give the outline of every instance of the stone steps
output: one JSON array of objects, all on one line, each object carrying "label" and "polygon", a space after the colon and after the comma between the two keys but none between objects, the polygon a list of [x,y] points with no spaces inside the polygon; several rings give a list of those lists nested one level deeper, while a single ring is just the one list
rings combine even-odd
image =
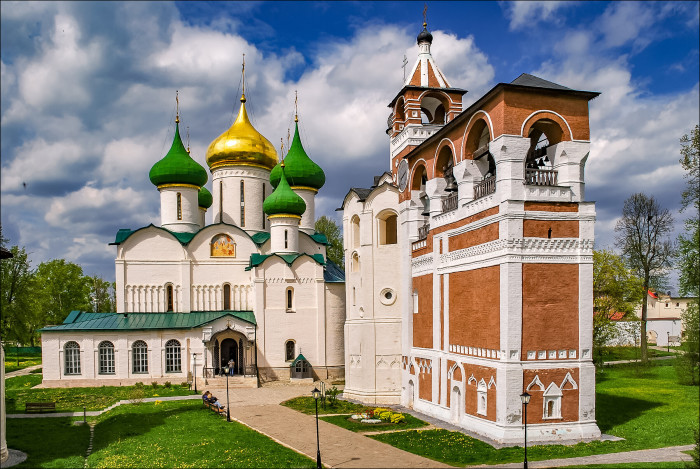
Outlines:
[{"label": "stone steps", "polygon": [[[254,376],[244,376],[237,375],[228,378],[228,384],[229,388],[253,388],[257,387],[257,378]],[[225,389],[227,384],[226,382],[227,378],[226,377],[204,378],[197,377],[197,386],[201,388],[204,386],[211,388],[221,388]]]}]

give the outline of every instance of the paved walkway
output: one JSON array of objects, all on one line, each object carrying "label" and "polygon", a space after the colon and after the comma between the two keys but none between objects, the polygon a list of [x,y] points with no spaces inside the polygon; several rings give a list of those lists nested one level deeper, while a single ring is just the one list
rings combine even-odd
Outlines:
[{"label": "paved walkway", "polygon": [[31,373],[31,371],[41,368],[42,366],[43,365],[39,364],[11,372],[5,373],[5,378],[12,378],[14,377],[27,375]]},{"label": "paved walkway", "polygon": [[[595,465],[629,463],[639,463],[642,468],[644,463],[660,462],[691,461],[691,456],[681,452],[693,449],[693,445],[680,446],[615,453],[561,459],[557,459],[538,461],[528,461],[528,467],[533,468],[539,468],[562,467],[576,465]],[[469,466],[471,468],[523,468],[523,462],[498,465],[491,465]]]}]

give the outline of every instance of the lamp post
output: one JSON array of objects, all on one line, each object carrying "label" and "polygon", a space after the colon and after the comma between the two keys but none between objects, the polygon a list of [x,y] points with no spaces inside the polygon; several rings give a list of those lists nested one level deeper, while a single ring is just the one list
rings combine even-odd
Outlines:
[{"label": "lamp post", "polygon": [[667,352],[670,352],[670,333],[671,332],[667,331]]},{"label": "lamp post", "polygon": [[197,353],[193,353],[193,373],[194,387],[195,393],[198,393],[197,389],[196,374],[196,359]]},{"label": "lamp post", "polygon": [[227,421],[230,422],[231,420],[230,416],[229,395],[229,379],[228,381],[229,373],[229,366],[226,366],[222,369],[224,369],[224,373],[226,374],[226,380],[227,388],[226,386],[227,394],[227,403],[226,407],[227,411]]},{"label": "lamp post", "polygon": [[319,432],[318,421],[318,400],[321,394],[319,390],[315,387],[312,392],[313,397],[315,402],[316,420],[317,434],[317,469],[322,469],[322,466],[320,452]]},{"label": "lamp post", "polygon": [[524,425],[524,469],[527,469],[528,466],[527,461],[527,406],[530,400],[531,396],[525,390],[520,396],[523,405]]}]

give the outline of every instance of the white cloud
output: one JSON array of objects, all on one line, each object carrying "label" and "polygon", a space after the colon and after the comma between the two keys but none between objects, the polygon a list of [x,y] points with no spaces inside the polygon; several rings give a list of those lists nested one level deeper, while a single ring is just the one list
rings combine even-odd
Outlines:
[{"label": "white cloud", "polygon": [[571,2],[553,1],[512,1],[501,4],[505,7],[506,16],[510,19],[509,28],[512,30],[520,29],[526,27],[535,27],[539,22],[548,21],[556,21],[555,12],[562,7]]}]

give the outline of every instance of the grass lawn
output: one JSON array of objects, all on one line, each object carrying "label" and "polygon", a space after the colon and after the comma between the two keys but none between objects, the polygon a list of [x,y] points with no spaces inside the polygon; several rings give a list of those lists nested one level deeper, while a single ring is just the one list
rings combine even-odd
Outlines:
[{"label": "grass lawn", "polygon": [[406,419],[404,423],[396,424],[388,423],[368,424],[364,424],[357,420],[353,420],[347,415],[343,415],[320,417],[320,419],[349,430],[356,432],[389,431],[401,430],[415,428],[420,428],[429,424],[409,414],[403,414]]},{"label": "grass lawn", "polygon": [[159,384],[156,388],[150,385],[144,385],[141,391],[132,386],[119,387],[113,386],[74,388],[61,388],[31,389],[42,381],[42,374],[31,374],[23,376],[6,379],[6,399],[7,413],[24,413],[26,402],[56,402],[56,411],[82,411],[84,405],[89,410],[101,410],[120,400],[126,399],[188,395],[194,392],[175,384],[169,388]]},{"label": "grass lawn", "polygon": [[21,468],[82,468],[89,440],[89,426],[77,426],[72,424],[73,418],[8,419],[6,421],[7,444],[9,448],[20,450],[28,455],[26,462],[14,467]]},{"label": "grass lawn", "polygon": [[[618,347],[602,347],[600,351],[603,357],[603,362],[622,360],[637,360],[641,359],[641,351],[639,347],[627,346],[620,346]],[[674,353],[647,348],[649,358],[674,355]]]},{"label": "grass lawn", "polygon": [[223,418],[204,408],[200,401],[171,401],[158,404],[146,403],[118,407],[98,417],[94,435],[93,451],[88,460],[88,468],[154,467],[176,468],[201,467],[315,467],[314,461],[274,442],[265,436],[237,422],[228,422]]},{"label": "grass lawn", "polygon": [[681,460],[676,462],[655,462],[633,463],[608,464],[596,465],[565,466],[567,469],[572,468],[589,468],[612,469],[620,468],[621,469],[625,468],[634,469],[685,469],[685,463]]},{"label": "grass lawn", "polygon": [[[542,445],[528,446],[528,460],[539,460],[572,457],[694,443],[693,430],[698,427],[699,408],[698,387],[677,385],[674,367],[658,364],[647,368],[631,366],[618,366],[604,369],[597,375],[596,414],[599,427],[602,432],[625,438],[625,441],[580,443],[572,446],[556,445]],[[405,432],[372,435],[373,438],[411,452],[453,465],[490,464],[517,462],[522,461],[523,451],[520,447],[496,449],[487,444],[458,432],[443,430],[413,430]]]},{"label": "grass lawn", "polygon": [[[319,415],[326,414],[348,414],[360,412],[368,408],[367,406],[356,404],[341,400],[337,400],[334,406],[331,406],[327,403],[324,409],[319,401],[318,405],[318,411]],[[283,402],[280,404],[288,407],[303,413],[313,415],[315,414],[315,403],[313,397],[301,396]]]},{"label": "grass lawn", "polygon": [[12,348],[8,346],[9,352],[6,348],[5,363],[5,373],[7,373],[32,366],[42,364],[42,358],[41,353],[19,353],[19,366],[17,355],[12,353]]}]

